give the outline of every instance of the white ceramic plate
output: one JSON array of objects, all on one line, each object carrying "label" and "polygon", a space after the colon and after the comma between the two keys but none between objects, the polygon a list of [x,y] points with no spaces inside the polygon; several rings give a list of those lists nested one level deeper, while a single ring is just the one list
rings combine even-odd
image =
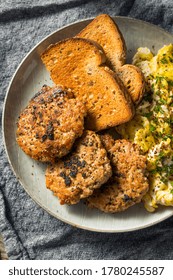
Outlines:
[{"label": "white ceramic plate", "polygon": [[[37,162],[28,157],[18,146],[15,139],[16,125],[17,118],[21,111],[27,104],[33,95],[40,89],[43,84],[52,85],[49,75],[41,61],[40,54],[51,44],[68,37],[71,37],[78,33],[82,28],[88,24],[91,20],[85,20],[65,27],[53,33],[38,44],[24,59],[18,68],[10,84],[5,102],[3,116],[3,122],[4,140],[9,161],[16,176],[32,199],[35,201],[50,214],[59,219],[74,226],[89,230],[101,232],[122,232],[135,230],[147,227],[157,223],[173,215],[173,208],[162,207],[154,213],[148,213],[141,204],[135,206],[122,213],[114,214],[106,214],[97,210],[89,209],[82,203],[74,206],[61,206],[56,198],[50,190],[46,189],[44,173],[46,165]],[[123,34],[126,42],[128,53],[128,62],[130,62],[138,47],[148,47],[155,52],[164,45],[173,42],[172,35],[157,27],[142,21],[123,17],[114,17],[115,20]]]}]

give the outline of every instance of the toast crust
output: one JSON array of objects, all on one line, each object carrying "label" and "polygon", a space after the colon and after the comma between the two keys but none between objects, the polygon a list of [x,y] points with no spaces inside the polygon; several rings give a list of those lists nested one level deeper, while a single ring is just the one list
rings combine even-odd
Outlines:
[{"label": "toast crust", "polygon": [[123,81],[123,83],[127,89],[127,90],[131,96],[132,99],[135,104],[138,104],[141,100],[143,96],[145,87],[144,76],[142,72],[139,68],[134,65],[130,64],[124,64],[119,70],[117,73],[118,77]]},{"label": "toast crust", "polygon": [[132,101],[123,85],[118,83],[118,77],[104,65],[106,58],[105,54],[102,48],[90,40],[79,38],[70,38],[72,39],[67,39],[49,47],[41,56],[42,61],[50,72],[51,77],[55,84],[62,84],[66,87],[72,89],[76,96],[86,104],[87,111],[86,124],[87,129],[98,131],[106,128],[115,126],[128,121],[133,117],[134,111]]},{"label": "toast crust", "polygon": [[129,64],[125,64],[126,56],[126,47],[125,42],[123,36],[121,32],[116,24],[110,16],[106,14],[99,15],[80,32],[75,36],[78,37],[94,40],[103,48],[107,58],[106,62],[109,67],[119,76],[127,90],[131,96],[134,103],[138,104],[142,98],[144,91],[144,78],[142,73],[138,67]]},{"label": "toast crust", "polygon": [[106,55],[107,61],[108,66],[113,70],[117,69],[122,66],[125,62],[126,58],[126,45],[123,36],[118,27],[109,15],[105,14],[100,14],[102,15],[99,15],[80,32],[76,35],[76,37],[89,39],[94,41],[96,42],[103,48]]}]

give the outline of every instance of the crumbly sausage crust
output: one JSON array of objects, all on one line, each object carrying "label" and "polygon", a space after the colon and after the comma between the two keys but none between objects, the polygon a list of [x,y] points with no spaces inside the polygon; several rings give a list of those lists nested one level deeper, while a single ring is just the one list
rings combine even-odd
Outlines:
[{"label": "crumbly sausage crust", "polygon": [[66,89],[61,86],[58,86],[51,88],[47,86],[43,86],[41,90],[30,100],[29,104],[20,115],[17,124],[17,142],[25,153],[34,159],[44,162],[54,162],[56,158],[59,158],[67,154],[70,150],[76,138],[82,136],[84,125],[84,116],[87,114],[83,103],[74,97],[70,89]]},{"label": "crumbly sausage crust", "polygon": [[91,131],[85,131],[83,135],[75,144],[75,150],[64,158],[63,158],[53,165],[49,165],[46,171],[46,184],[47,188],[53,191],[55,195],[59,198],[61,204],[74,204],[78,203],[81,199],[89,196],[93,193],[94,189],[98,188],[108,180],[112,176],[112,171],[106,150],[104,149],[100,140],[99,136],[95,133]]},{"label": "crumbly sausage crust", "polygon": [[140,202],[142,198],[148,189],[148,181],[146,175],[146,156],[140,155],[137,145],[133,144],[126,140],[116,140],[112,146],[112,138],[109,142],[109,136],[103,136],[102,141],[104,145],[108,152],[111,162],[113,171],[113,175],[109,181],[99,189],[94,191],[93,195],[87,199],[87,205],[92,208],[97,208],[105,212],[109,212],[111,213],[123,211],[135,204]]}]

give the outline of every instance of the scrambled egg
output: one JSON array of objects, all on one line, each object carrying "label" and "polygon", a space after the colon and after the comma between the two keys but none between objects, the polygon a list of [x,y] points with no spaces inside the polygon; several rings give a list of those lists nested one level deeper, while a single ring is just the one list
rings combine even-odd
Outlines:
[{"label": "scrambled egg", "polygon": [[118,132],[125,138],[130,140],[139,145],[142,152],[147,155],[147,167],[149,174],[149,183],[150,187],[149,190],[143,199],[145,207],[148,211],[153,212],[157,208],[159,204],[167,206],[173,206],[173,44],[164,47],[159,50],[155,57],[148,48],[139,48],[133,59],[133,63],[139,67],[144,74],[146,83],[146,92],[142,101],[136,110],[136,114],[133,120],[126,124],[122,125],[117,128]]}]

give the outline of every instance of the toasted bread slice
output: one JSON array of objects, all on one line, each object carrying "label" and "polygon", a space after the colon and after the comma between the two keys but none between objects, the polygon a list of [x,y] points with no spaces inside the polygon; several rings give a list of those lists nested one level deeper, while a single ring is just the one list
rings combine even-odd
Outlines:
[{"label": "toasted bread slice", "polygon": [[106,55],[108,65],[114,70],[114,71],[118,69],[123,65],[124,65],[126,58],[126,45],[123,37],[118,27],[114,22],[109,15],[105,14],[102,14],[98,16],[90,23],[79,33],[75,36],[77,37],[89,39],[97,42],[103,48]]},{"label": "toasted bread slice", "polygon": [[131,96],[134,103],[138,103],[141,99],[143,95],[144,87],[144,79],[142,73],[138,67],[132,65],[126,64],[124,68],[126,57],[126,47],[125,42],[123,36],[118,27],[111,17],[106,14],[102,14],[98,16],[79,33],[75,36],[77,37],[84,38],[96,41],[97,43],[101,45],[105,52],[107,59],[107,63],[110,68],[118,75],[124,84]]},{"label": "toasted bread slice", "polygon": [[49,47],[41,56],[42,61],[50,72],[51,77],[55,84],[63,84],[65,87],[70,88],[75,92],[76,97],[80,98],[85,103],[87,108],[86,127],[88,129],[98,131],[106,128],[115,126],[128,121],[133,117],[134,110],[133,109],[133,105],[130,97],[123,85],[119,84],[118,79],[114,73],[106,68],[103,63],[105,62],[105,54],[101,47],[89,40],[80,38],[70,38],[72,39],[67,39]]},{"label": "toasted bread slice", "polygon": [[132,99],[135,104],[138,104],[141,100],[143,96],[145,87],[143,74],[139,68],[131,64],[125,64],[116,72],[118,76],[123,82],[124,85],[131,96]]}]

